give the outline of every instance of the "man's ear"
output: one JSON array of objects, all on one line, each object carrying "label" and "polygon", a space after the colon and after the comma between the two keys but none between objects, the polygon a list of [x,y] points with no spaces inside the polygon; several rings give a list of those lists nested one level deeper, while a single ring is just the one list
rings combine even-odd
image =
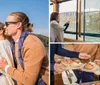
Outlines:
[{"label": "man's ear", "polygon": [[21,28],[22,26],[22,22],[18,22],[17,24],[17,28]]},{"label": "man's ear", "polygon": [[3,34],[3,30],[0,30],[0,35]]}]

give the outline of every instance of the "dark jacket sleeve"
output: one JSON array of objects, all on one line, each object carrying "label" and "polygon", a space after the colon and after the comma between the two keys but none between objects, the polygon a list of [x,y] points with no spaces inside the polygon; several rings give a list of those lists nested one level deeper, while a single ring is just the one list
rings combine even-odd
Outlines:
[{"label": "dark jacket sleeve", "polygon": [[50,71],[52,71],[53,73],[54,69],[54,63],[55,65],[54,55],[57,54],[63,56],[69,57],[72,58],[78,58],[79,54],[79,52],[70,51],[63,48],[61,44],[51,44],[50,47],[50,65],[51,63],[50,67]]},{"label": "dark jacket sleeve", "polygon": [[79,52],[71,51],[64,49],[61,44],[58,44],[58,49],[56,50],[56,54],[63,56],[69,57],[72,58],[78,58],[79,54]]},{"label": "dark jacket sleeve", "polygon": [[65,23],[64,26],[65,26],[64,31],[67,31],[65,30],[69,27],[69,23]]}]

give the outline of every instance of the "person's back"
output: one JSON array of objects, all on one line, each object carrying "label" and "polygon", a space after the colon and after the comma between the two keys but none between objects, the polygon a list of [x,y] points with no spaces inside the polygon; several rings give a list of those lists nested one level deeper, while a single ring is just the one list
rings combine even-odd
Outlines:
[{"label": "person's back", "polygon": [[[40,41],[40,39],[32,34],[28,35],[23,44],[23,47],[24,47],[23,49],[25,48],[26,50],[27,46],[29,47],[33,45],[33,49],[34,49],[34,47],[39,44],[39,47],[36,48],[41,48],[41,50],[37,51],[37,53],[40,53],[40,57],[39,56],[35,56],[35,54],[33,56],[35,58],[36,62],[42,62],[40,66],[41,68],[40,68],[40,73],[38,73],[40,77],[42,78],[43,81],[48,85],[49,84],[49,73],[48,72],[49,72],[49,62],[48,62],[48,58],[47,58],[46,50],[42,42]],[[38,66],[37,65],[33,68],[33,70],[35,69],[36,72],[38,72]],[[34,50],[33,50],[33,53],[34,53]],[[33,62],[33,65],[35,62]],[[33,71],[33,74],[34,74],[34,71]],[[32,43],[32,45],[30,45]],[[28,45],[26,46],[26,45]],[[40,51],[42,51],[40,52]],[[43,53],[41,54],[41,53]],[[34,45],[33,44],[34,44]],[[25,46],[25,47],[24,46]],[[33,60],[34,61],[34,60]],[[37,70],[37,71],[36,70]],[[34,80],[34,79],[33,79]]]},{"label": "person's back", "polygon": [[58,22],[56,20],[52,20],[50,23],[50,36],[51,42],[56,42],[54,41],[59,42],[63,42],[64,36],[63,28],[64,30],[64,28],[60,26]]},{"label": "person's back", "polygon": [[51,42],[63,42],[64,34],[63,30],[65,29],[63,27],[59,25],[59,13],[55,12],[52,12],[51,16],[50,17],[50,38]]}]

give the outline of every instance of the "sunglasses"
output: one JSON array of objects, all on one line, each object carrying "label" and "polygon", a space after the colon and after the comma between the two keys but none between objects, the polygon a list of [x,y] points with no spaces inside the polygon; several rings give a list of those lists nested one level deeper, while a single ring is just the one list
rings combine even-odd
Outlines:
[{"label": "sunglasses", "polygon": [[17,22],[5,22],[6,27],[8,27],[8,25],[13,24],[19,23]]}]

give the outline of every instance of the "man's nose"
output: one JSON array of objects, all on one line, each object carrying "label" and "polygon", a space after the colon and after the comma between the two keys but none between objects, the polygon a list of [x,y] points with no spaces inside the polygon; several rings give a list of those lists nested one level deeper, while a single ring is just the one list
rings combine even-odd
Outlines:
[{"label": "man's nose", "polygon": [[5,24],[4,26],[5,30],[7,28]]}]

